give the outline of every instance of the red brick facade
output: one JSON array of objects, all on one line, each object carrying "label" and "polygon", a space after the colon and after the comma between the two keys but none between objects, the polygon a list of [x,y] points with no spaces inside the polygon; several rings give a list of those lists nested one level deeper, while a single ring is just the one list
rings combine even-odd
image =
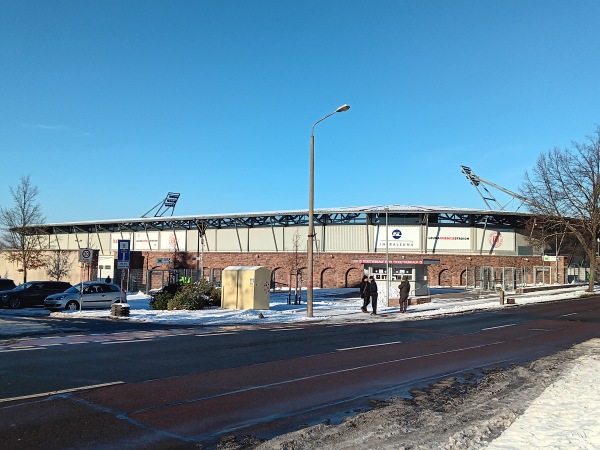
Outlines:
[{"label": "red brick facade", "polygon": [[[474,274],[476,268],[483,266],[498,268],[527,268],[528,279],[524,281],[533,282],[532,275],[533,267],[543,266],[541,257],[470,255],[422,255],[390,254],[389,259],[418,259],[427,258],[440,260],[440,264],[428,266],[428,281],[430,286],[465,286],[467,273]],[[289,273],[299,271],[302,275],[302,285],[306,285],[306,253],[229,253],[206,252],[202,256],[205,276],[210,276],[229,266],[265,266],[273,272],[273,278],[277,287],[295,286],[295,277],[291,277]],[[363,259],[382,259],[382,253],[319,253],[314,255],[314,286],[326,288],[353,287],[357,286],[363,273],[363,265],[352,261]],[[132,252],[131,268],[148,270],[153,269],[188,269],[195,270],[200,268],[199,254],[193,253],[178,253],[176,257],[171,253],[147,252]],[[564,283],[564,258],[560,257],[558,265],[558,280]],[[177,261],[168,265],[156,265],[156,258],[170,258]],[[554,277],[556,262],[545,262],[545,267],[552,266]]]}]

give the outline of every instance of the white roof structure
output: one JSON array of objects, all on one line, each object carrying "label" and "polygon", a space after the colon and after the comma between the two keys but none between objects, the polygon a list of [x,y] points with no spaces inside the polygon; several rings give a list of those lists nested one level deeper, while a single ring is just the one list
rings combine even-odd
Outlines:
[{"label": "white roof structure", "polygon": [[[59,234],[157,230],[179,230],[238,227],[284,226],[308,224],[308,210],[284,210],[280,211],[199,215],[189,216],[150,217],[42,224],[29,227],[37,234]],[[394,216],[417,216],[421,218],[422,223],[473,224],[484,223],[516,227],[521,226],[531,217],[529,213],[439,206],[394,205],[356,206],[314,209],[315,222],[323,225],[332,224],[377,224],[384,220],[386,214]]]}]

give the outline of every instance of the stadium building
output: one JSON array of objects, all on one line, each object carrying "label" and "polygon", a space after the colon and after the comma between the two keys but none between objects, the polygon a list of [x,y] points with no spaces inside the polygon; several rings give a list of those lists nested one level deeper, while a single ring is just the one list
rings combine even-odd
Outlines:
[{"label": "stadium building", "polygon": [[[373,274],[385,298],[396,298],[398,280],[406,274],[412,282],[413,295],[427,295],[429,286],[463,286],[511,290],[524,285],[566,281],[565,258],[552,256],[553,242],[547,242],[546,253],[530,244],[527,224],[531,217],[528,213],[443,207],[388,205],[384,206],[352,207],[315,210],[314,269],[314,286],[325,288],[357,286],[363,274]],[[34,228],[49,255],[64,251],[72,253],[69,281],[76,283],[82,279],[126,278],[129,289],[146,291],[176,280],[195,280],[203,277],[219,285],[222,270],[229,266],[264,266],[272,271],[272,288],[307,286],[308,210],[218,215],[177,216],[46,224]],[[0,262],[3,276],[19,280],[19,267],[3,256]],[[129,241],[129,270],[121,269],[119,259],[119,241]],[[82,249],[93,249],[93,260],[81,269],[78,258]],[[28,270],[28,280],[49,278],[44,269]]]}]

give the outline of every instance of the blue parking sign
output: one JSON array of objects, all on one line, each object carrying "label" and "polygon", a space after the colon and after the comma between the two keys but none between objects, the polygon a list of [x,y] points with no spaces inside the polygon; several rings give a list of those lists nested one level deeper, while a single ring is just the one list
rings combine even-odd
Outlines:
[{"label": "blue parking sign", "polygon": [[118,240],[118,251],[117,264],[117,268],[129,268],[130,256],[130,240]]}]

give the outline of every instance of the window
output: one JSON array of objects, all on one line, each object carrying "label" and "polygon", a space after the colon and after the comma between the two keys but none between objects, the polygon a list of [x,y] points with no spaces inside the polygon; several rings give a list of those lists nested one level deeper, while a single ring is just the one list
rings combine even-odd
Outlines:
[{"label": "window", "polygon": [[111,292],[119,292],[119,288],[114,285],[110,284],[106,284],[99,286],[103,291],[104,292],[110,293]]}]

